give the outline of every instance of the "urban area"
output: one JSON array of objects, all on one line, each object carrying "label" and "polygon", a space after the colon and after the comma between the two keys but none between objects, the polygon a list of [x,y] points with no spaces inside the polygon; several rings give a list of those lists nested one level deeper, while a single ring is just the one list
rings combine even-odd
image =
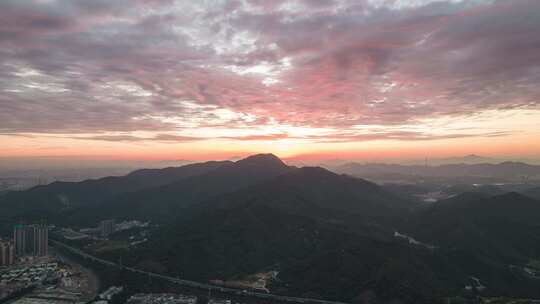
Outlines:
[{"label": "urban area", "polygon": [[[114,220],[103,220],[94,228],[85,228],[77,230],[66,228],[60,228],[42,223],[34,224],[18,224],[13,227],[13,237],[0,239],[0,303],[19,304],[68,304],[77,303],[100,304],[118,303],[139,304],[145,303],[160,304],[196,304],[201,302],[197,295],[174,293],[135,293],[126,296],[124,286],[100,286],[99,279],[93,271],[85,267],[52,245],[55,241],[49,239],[49,234],[58,236],[64,240],[76,240],[91,239],[97,241],[107,241],[113,233],[136,228],[146,228],[150,224],[137,221],[125,221],[117,224]],[[207,297],[204,302],[210,304],[231,304],[232,301],[228,299]],[[134,246],[147,240],[131,237],[130,245]]]}]

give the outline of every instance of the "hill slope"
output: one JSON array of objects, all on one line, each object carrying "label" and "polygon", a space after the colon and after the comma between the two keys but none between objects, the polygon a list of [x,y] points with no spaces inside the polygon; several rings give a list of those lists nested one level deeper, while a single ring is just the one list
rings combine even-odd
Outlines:
[{"label": "hill slope", "polygon": [[218,195],[230,192],[266,181],[292,170],[273,154],[258,154],[233,163],[229,163],[207,173],[191,177],[158,187],[117,195],[102,203],[99,208],[89,207],[72,214],[73,218],[132,218],[162,222],[166,222],[181,214],[183,209]]},{"label": "hill slope", "polygon": [[396,200],[372,183],[332,173],[320,168],[301,168],[282,175],[275,179],[225,195],[218,196],[187,210],[185,218],[156,232],[150,242],[137,252],[130,262],[136,265],[148,265],[150,260],[172,273],[181,272],[184,276],[200,280],[217,279],[238,279],[245,275],[273,269],[280,270],[279,281],[273,286],[274,291],[348,301],[361,298],[373,292],[380,298],[387,300],[396,299],[404,303],[432,303],[447,295],[467,294],[465,287],[475,276],[488,288],[483,291],[484,295],[534,297],[540,296],[540,281],[527,276],[520,268],[540,253],[540,202],[514,193],[493,197],[477,193],[467,194],[420,212],[411,218],[414,229],[407,231],[416,238],[437,245],[436,250],[413,244],[388,234],[386,227],[371,223],[368,216],[407,211],[408,203]]},{"label": "hill slope", "polygon": [[[470,274],[480,278],[488,288],[495,288],[501,294],[511,295],[519,294],[539,297],[533,290],[540,290],[540,279],[527,280],[529,276],[522,270],[530,263],[540,260],[540,202],[525,196],[515,193],[508,193],[498,196],[481,198],[476,194],[476,199],[468,195],[456,200],[435,205],[415,216],[410,223],[413,228],[409,231],[417,239],[437,245],[463,269],[467,270]],[[511,274],[507,273],[510,268]]]},{"label": "hill slope", "polygon": [[163,185],[176,181],[210,172],[218,168],[231,163],[227,161],[212,161],[179,167],[159,169],[147,169],[135,171],[125,176],[104,178],[79,182],[55,182],[48,185],[38,186],[24,191],[12,192],[0,197],[0,209],[4,218],[20,216],[28,220],[36,219],[49,219],[53,218],[63,211],[75,210],[85,206],[97,204],[122,193],[133,192]]},{"label": "hill slope", "polygon": [[271,270],[279,270],[279,281],[272,286],[274,292],[349,301],[366,293],[374,292],[379,298],[404,300],[408,303],[433,303],[438,296],[458,287],[461,278],[466,276],[443,262],[440,257],[423,248],[414,248],[387,238],[364,234],[346,227],[298,215],[264,204],[245,202],[226,208],[212,208],[197,216],[164,228],[153,235],[150,242],[135,253],[125,253],[133,259],[124,256],[123,260],[138,266],[157,265],[172,274],[180,273],[184,277],[205,281],[211,279],[240,279],[246,275]]},{"label": "hill slope", "polygon": [[205,281],[211,279],[238,279],[245,275],[275,269],[280,271],[280,282],[275,283],[274,291],[290,294],[305,295],[348,301],[366,294],[374,293],[387,300],[395,298],[411,303],[432,303],[440,295],[456,289],[466,275],[445,262],[444,258],[423,247],[414,247],[395,239],[390,231],[372,221],[372,217],[389,216],[406,212],[410,206],[409,202],[398,199],[371,182],[333,173],[321,168],[301,168],[291,170],[273,179],[230,193],[217,196],[183,211],[184,217],[154,233],[148,243],[134,253],[129,253],[123,260],[138,266],[155,265],[173,274],[181,272],[182,276]]},{"label": "hill slope", "polygon": [[524,190],[522,193],[532,198],[539,199],[540,201],[540,187],[534,187],[536,188],[532,188]]},{"label": "hill slope", "polygon": [[483,251],[487,254],[499,254],[506,257],[524,256],[525,257],[540,256],[540,202],[517,193],[509,193],[491,197],[483,197],[479,193],[472,196],[462,194],[462,199],[455,198],[440,204],[436,204],[431,208],[421,213],[415,218],[414,223],[417,227],[415,235],[431,242],[450,247],[472,247]]},{"label": "hill slope", "polygon": [[387,192],[377,185],[368,181],[344,175],[339,175],[319,167],[305,167],[303,168],[295,169],[274,179],[229,194],[218,196],[202,204],[200,208],[233,208],[238,205],[249,204],[258,204],[280,209],[289,213],[316,217],[327,220],[336,219],[331,216],[345,216],[349,218],[388,216],[407,212],[414,204],[399,198]]}]

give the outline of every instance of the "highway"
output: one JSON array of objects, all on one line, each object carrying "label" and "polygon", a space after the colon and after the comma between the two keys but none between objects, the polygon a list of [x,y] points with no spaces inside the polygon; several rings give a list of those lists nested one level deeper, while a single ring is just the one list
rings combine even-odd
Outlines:
[{"label": "highway", "polygon": [[295,303],[332,304],[348,304],[343,302],[321,300],[319,299],[284,296],[268,293],[257,292],[226,287],[177,278],[156,273],[144,271],[136,268],[123,266],[119,264],[93,256],[79,249],[55,240],[49,240],[52,244],[63,248],[84,258],[106,265],[149,276],[150,277],[162,279],[179,285],[212,291],[216,291],[230,294],[238,296],[243,296],[284,302]]}]

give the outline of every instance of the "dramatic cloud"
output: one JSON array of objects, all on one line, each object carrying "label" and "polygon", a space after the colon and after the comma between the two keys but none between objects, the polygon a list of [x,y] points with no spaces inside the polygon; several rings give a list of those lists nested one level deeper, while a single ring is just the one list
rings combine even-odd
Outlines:
[{"label": "dramatic cloud", "polygon": [[[211,139],[247,141],[306,139],[321,142],[359,141],[384,139],[415,140],[479,136],[502,136],[510,134],[507,130],[465,130],[443,134],[425,131],[409,131],[399,127],[420,124],[427,119],[479,114],[488,111],[504,111],[512,109],[539,109],[540,102],[540,0],[495,1],[469,0],[456,1],[400,0],[193,1],[127,0],[9,0],[0,2],[0,134],[72,134],[71,138],[107,141],[138,141],[187,142]],[[220,134],[223,129],[244,130],[235,134]],[[294,133],[295,128],[311,128],[313,132]],[[197,128],[206,128],[206,134],[194,134]],[[142,131],[155,133],[148,136],[133,135]],[[382,129],[379,133],[368,132],[373,126]]]}]

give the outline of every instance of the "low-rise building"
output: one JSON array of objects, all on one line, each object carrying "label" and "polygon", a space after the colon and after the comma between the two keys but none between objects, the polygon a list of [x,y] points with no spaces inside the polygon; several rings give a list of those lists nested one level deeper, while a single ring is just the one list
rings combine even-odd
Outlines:
[{"label": "low-rise building", "polygon": [[111,219],[107,220],[101,221],[100,225],[102,237],[107,237],[111,234],[115,232],[115,227],[116,229],[115,222],[115,221]]},{"label": "low-rise building", "polygon": [[197,297],[188,295],[177,294],[163,293],[158,294],[136,294],[130,297],[126,303],[129,304],[197,304]]}]

